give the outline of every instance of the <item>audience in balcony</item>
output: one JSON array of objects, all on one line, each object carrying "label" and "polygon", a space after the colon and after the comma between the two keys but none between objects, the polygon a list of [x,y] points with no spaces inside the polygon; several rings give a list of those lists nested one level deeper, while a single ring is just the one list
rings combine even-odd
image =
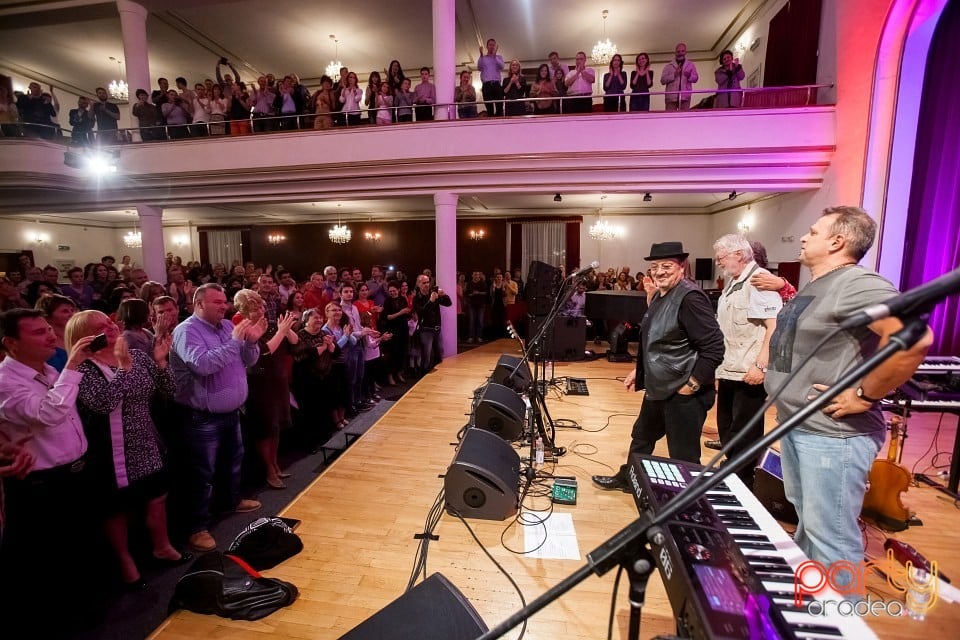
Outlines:
[{"label": "audience in balcony", "polygon": [[523,75],[519,60],[513,59],[510,63],[507,77],[503,79],[502,84],[503,95],[506,102],[504,106],[505,115],[509,116],[522,115],[526,115],[526,104],[525,100],[528,96],[529,92],[529,88]]},{"label": "audience in balcony", "polygon": [[631,71],[630,84],[631,93],[629,103],[629,111],[650,111],[650,97],[649,92],[653,86],[653,72],[650,67],[650,61],[648,53],[639,53],[635,59],[635,68]]},{"label": "audience in balcony", "polygon": [[458,117],[462,119],[475,118],[478,116],[476,101],[477,100],[476,91],[472,84],[472,74],[468,69],[461,72],[459,77],[460,81],[454,92],[454,101],[458,105],[457,109]]},{"label": "audience in balcony", "polygon": [[498,54],[499,45],[495,39],[491,38],[486,41],[486,52],[480,46],[480,55],[477,62],[477,66],[480,73],[482,96],[485,102],[485,108],[488,116],[503,116],[503,88],[501,75],[505,65],[503,57]]},{"label": "audience in balcony", "polygon": [[741,83],[746,76],[738,58],[734,58],[732,51],[726,50],[720,54],[720,66],[715,72],[718,91],[714,104],[715,108],[739,107],[742,103],[742,93],[738,91],[741,87]]},{"label": "audience in balcony", "polygon": [[541,64],[538,68],[536,78],[530,89],[529,96],[535,99],[532,102],[534,114],[541,115],[553,114],[558,112],[556,106],[557,101],[552,99],[558,97],[558,92],[557,85],[551,74],[550,67],[546,64]]},{"label": "audience in balcony", "polygon": [[433,105],[437,103],[436,89],[435,85],[430,81],[430,68],[425,66],[420,69],[420,83],[414,88],[414,110],[417,122],[433,120],[434,116]]},{"label": "audience in balcony", "polygon": [[623,62],[621,54],[614,54],[611,59],[609,65],[609,71],[603,75],[603,87],[605,96],[603,102],[604,112],[622,112],[626,111],[626,98],[622,94],[626,93],[627,83],[627,76],[623,68]]},{"label": "audience in balcony", "polygon": [[699,79],[695,63],[686,57],[687,48],[685,43],[678,43],[675,48],[675,55],[674,59],[665,64],[662,70],[660,82],[668,93],[665,96],[666,111],[688,110],[690,106],[693,86]]}]

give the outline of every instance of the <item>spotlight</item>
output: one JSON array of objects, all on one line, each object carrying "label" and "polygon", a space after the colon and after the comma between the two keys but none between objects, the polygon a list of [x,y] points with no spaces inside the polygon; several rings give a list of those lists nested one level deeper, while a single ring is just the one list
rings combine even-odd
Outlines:
[{"label": "spotlight", "polygon": [[738,195],[738,193],[734,190],[735,191],[731,191],[728,197],[729,200],[735,200]]},{"label": "spotlight", "polygon": [[558,203],[562,202],[562,197],[560,193],[556,193],[553,199],[555,203],[556,202]]},{"label": "spotlight", "polygon": [[119,156],[119,151],[111,150],[67,150],[64,156],[64,164],[69,167],[82,169],[89,175],[93,177],[102,177],[117,172],[117,167]]},{"label": "spotlight", "polygon": [[647,192],[643,197],[643,201],[646,202],[652,202],[653,198],[650,192]]}]

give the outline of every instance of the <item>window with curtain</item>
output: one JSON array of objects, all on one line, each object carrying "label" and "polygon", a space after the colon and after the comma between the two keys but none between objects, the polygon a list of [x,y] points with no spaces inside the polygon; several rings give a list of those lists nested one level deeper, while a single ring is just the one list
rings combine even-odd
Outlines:
[{"label": "window with curtain", "polygon": [[567,249],[566,236],[566,222],[532,222],[530,223],[522,223],[522,268],[525,272],[532,261],[540,261],[555,266],[565,266]]},{"label": "window with curtain", "polygon": [[241,230],[217,230],[205,231],[207,239],[207,245],[210,264],[222,263],[228,267],[235,261],[242,262],[242,243]]}]

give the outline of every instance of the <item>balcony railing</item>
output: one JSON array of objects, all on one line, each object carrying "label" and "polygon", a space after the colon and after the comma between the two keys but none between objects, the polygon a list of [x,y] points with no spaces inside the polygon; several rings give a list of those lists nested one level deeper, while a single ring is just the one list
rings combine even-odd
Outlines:
[{"label": "balcony railing", "polygon": [[[370,119],[381,108],[366,107],[353,111],[340,111],[323,114],[298,114],[263,117],[250,117],[232,131],[230,125],[239,121],[228,119],[179,125],[136,127],[90,132],[84,140],[75,140],[70,129],[50,125],[30,123],[5,124],[0,136],[36,138],[73,144],[94,144],[102,146],[183,139],[245,135],[311,130],[326,131],[314,125],[317,117],[330,117],[333,121],[332,129],[372,126]],[[419,105],[382,108],[391,112],[391,124],[437,121],[436,112],[446,110],[446,120],[472,120],[478,118],[493,118],[479,108],[486,104],[514,105],[524,102],[524,114],[501,116],[507,118],[538,118],[597,113],[628,113],[635,114],[665,112],[657,110],[629,110],[629,100],[639,94],[592,94],[590,111],[572,111],[572,104],[583,103],[586,96],[563,96],[493,100],[481,100],[471,103],[448,103],[433,105]],[[819,89],[829,88],[833,85],[800,85],[796,86],[718,90],[695,89],[687,91],[649,92],[641,95],[652,97],[682,95],[685,101],[689,95],[693,110],[711,109],[720,112],[747,109],[773,109],[815,105]],[[740,102],[740,106],[715,108],[712,101],[721,94],[729,94],[732,102]],[[553,113],[536,112],[534,104],[559,103],[559,109]],[[428,110],[432,116],[428,119],[417,119],[418,108]],[[605,109],[605,100],[616,105],[614,110]],[[464,115],[464,109],[475,110],[477,115]],[[409,113],[411,120],[403,119]],[[221,128],[224,133],[214,133]]]}]

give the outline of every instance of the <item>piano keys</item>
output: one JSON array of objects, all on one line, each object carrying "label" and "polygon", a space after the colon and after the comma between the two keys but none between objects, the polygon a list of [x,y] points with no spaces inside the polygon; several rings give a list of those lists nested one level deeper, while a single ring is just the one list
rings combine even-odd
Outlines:
[{"label": "piano keys", "polygon": [[[877,637],[860,617],[839,615],[835,607],[821,606],[823,615],[812,615],[806,607],[814,599],[805,595],[802,606],[796,607],[794,589],[794,571],[807,558],[784,530],[737,477],[733,475],[706,494],[705,498],[664,524],[662,544],[654,544],[652,549],[677,621],[679,635],[695,638],[784,638],[806,640],[833,638],[868,639]],[[628,473],[638,511],[656,511],[697,477],[701,467],[678,461],[642,455],[631,455]],[[830,589],[817,594],[820,601],[840,601],[841,597]]]},{"label": "piano keys", "polygon": [[927,356],[924,360],[917,368],[916,374],[937,375],[952,375],[960,374],[960,357],[956,356]]}]

